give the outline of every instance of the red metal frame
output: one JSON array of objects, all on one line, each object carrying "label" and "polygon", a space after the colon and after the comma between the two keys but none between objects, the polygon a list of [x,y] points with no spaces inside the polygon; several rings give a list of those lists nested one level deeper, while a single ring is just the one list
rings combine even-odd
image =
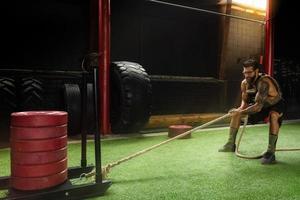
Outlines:
[{"label": "red metal frame", "polygon": [[[98,18],[99,22],[98,34],[99,42],[99,87],[100,107],[99,105],[100,128],[100,132],[103,136],[111,133],[110,128],[110,101],[109,97],[110,91],[109,79],[110,75],[110,0],[98,0],[99,8],[99,14]],[[272,0],[267,0],[266,13],[265,36],[265,55],[264,64],[265,72],[270,75],[273,75],[273,60],[274,54],[273,41],[274,39],[273,34],[272,11]]]},{"label": "red metal frame", "polygon": [[272,16],[273,18],[272,7],[272,0],[267,0],[266,13],[265,35],[265,55],[264,68],[266,73],[272,76],[273,74],[273,66],[274,50],[273,46],[274,42],[273,25],[273,21]]},{"label": "red metal frame", "polygon": [[106,135],[110,133],[110,109],[109,111],[110,105],[109,92],[110,84],[109,86],[110,80],[109,82],[110,72],[110,0],[98,0],[99,10],[99,14],[98,18],[99,22],[98,32],[99,52],[100,56],[99,57],[99,85],[98,89],[100,101],[99,112],[100,128],[100,132],[102,135]]}]

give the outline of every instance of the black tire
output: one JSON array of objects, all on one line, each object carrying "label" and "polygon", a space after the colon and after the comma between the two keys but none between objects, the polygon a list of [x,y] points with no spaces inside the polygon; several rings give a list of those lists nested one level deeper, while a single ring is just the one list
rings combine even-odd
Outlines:
[{"label": "black tire", "polygon": [[43,104],[44,98],[43,100],[44,90],[42,86],[42,82],[34,78],[30,77],[25,77],[27,78],[22,78],[20,84],[20,108],[22,111],[35,110],[39,110],[43,109]]},{"label": "black tire", "polygon": [[5,77],[0,77],[0,114],[1,118],[0,123],[0,141],[8,141],[9,139],[9,132],[10,114],[15,111],[16,111],[17,107],[17,103],[16,90],[15,83],[14,79],[9,78]]},{"label": "black tire", "polygon": [[136,63],[130,62],[121,61],[112,63],[111,68],[111,128],[113,133],[129,133],[138,132],[148,121],[151,114],[152,93],[150,79],[144,68],[140,65]]},{"label": "black tire", "polygon": [[81,95],[79,86],[76,84],[64,84],[63,90],[64,96],[64,106],[65,110],[68,114],[68,135],[76,135],[80,133],[81,131]]},{"label": "black tire", "polygon": [[0,77],[0,110],[5,113],[9,113],[15,111],[17,107],[16,89],[15,85],[15,81],[12,79],[4,77]]}]

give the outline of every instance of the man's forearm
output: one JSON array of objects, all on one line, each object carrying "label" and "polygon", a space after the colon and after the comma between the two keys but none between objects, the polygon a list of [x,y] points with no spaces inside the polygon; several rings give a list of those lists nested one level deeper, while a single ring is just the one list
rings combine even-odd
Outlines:
[{"label": "man's forearm", "polygon": [[249,114],[253,114],[261,111],[261,110],[263,106],[259,104],[256,103],[256,104],[250,106],[242,110],[241,109],[241,114],[247,115]]},{"label": "man's forearm", "polygon": [[241,111],[242,110],[246,109],[248,106],[248,104],[243,101],[242,102],[241,104],[237,109]]},{"label": "man's forearm", "polygon": [[241,106],[237,108],[237,109],[241,111],[247,108],[247,105],[241,105]]}]

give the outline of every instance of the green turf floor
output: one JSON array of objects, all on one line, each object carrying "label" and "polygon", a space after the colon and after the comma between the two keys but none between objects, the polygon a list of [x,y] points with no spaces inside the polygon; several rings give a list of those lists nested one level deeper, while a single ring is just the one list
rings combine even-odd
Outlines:
[{"label": "green turf floor", "polygon": [[[90,199],[108,200],[112,199],[129,200],[159,199],[192,200],[215,200],[246,200],[272,200],[285,200],[300,199],[300,152],[276,152],[278,163],[275,165],[267,166],[261,165],[259,160],[249,160],[236,157],[233,153],[220,153],[216,151],[226,141],[228,130],[220,130],[195,132],[190,139],[183,139],[177,140],[114,168],[108,176],[113,183],[104,196]],[[106,140],[102,142],[102,162],[106,164],[167,139],[166,135],[148,137],[138,137],[127,139]],[[241,151],[248,155],[257,155],[267,148],[268,126],[248,128],[241,144]],[[278,142],[278,148],[300,148],[300,123],[283,125]],[[0,176],[9,175],[9,150],[0,150]],[[69,166],[79,165],[80,144],[69,144]],[[93,143],[88,144],[89,163],[93,163]]]}]

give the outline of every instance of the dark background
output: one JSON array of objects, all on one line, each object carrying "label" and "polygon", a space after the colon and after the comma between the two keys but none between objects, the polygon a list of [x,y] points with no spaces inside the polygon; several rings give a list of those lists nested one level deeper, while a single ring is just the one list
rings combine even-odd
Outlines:
[{"label": "dark background", "polygon": [[[194,66],[195,58],[202,61],[199,73],[211,75],[215,74],[217,64],[212,55],[217,55],[218,46],[214,34],[218,31],[218,27],[211,25],[218,23],[218,18],[210,16],[199,14],[189,11],[180,11],[175,8],[168,8],[139,0],[130,0],[126,1],[118,0],[112,0],[112,56],[113,60],[125,59],[142,62],[147,66],[151,66],[150,73],[157,74],[164,73],[173,73],[184,65]],[[81,0],[51,0],[42,1],[33,0],[29,1],[6,1],[1,7],[1,58],[0,67],[37,67],[46,66],[75,67],[80,65],[81,59],[89,50],[90,23],[89,2]],[[300,57],[298,52],[300,41],[299,36],[297,7],[287,1],[279,0],[274,2],[274,48],[275,58],[286,58],[299,61]],[[216,11],[216,1],[189,1],[188,5]],[[183,54],[179,49],[189,48],[192,52]],[[160,71],[155,69],[157,65],[162,65],[167,68]],[[210,72],[202,69],[207,65],[212,66]],[[186,4],[186,2],[178,0],[172,2]],[[172,72],[168,69],[169,65],[175,68]],[[172,34],[167,32],[173,29]],[[200,30],[202,34],[196,34]],[[185,69],[184,73],[190,73]]]},{"label": "dark background", "polygon": [[298,61],[300,60],[299,49],[300,40],[299,33],[300,32],[299,28],[299,12],[296,6],[289,1],[279,0],[274,6],[274,48],[275,58],[286,58]]},{"label": "dark background", "polygon": [[[195,77],[210,77],[216,80],[208,82],[203,81],[177,83],[165,81],[153,81],[154,109],[154,114],[184,113],[197,112],[225,112],[229,106],[234,106],[238,99],[239,82],[242,77],[239,68],[238,58],[232,59],[235,64],[230,66],[233,70],[228,75],[228,86],[223,80],[219,80],[219,68],[221,60],[222,37],[224,33],[224,27],[222,27],[223,17],[149,2],[144,0],[111,0],[111,55],[112,61],[126,60],[141,63],[150,75],[165,75]],[[97,16],[95,4],[96,0],[47,0],[43,1],[31,0],[29,1],[6,1],[1,7],[0,18],[1,30],[0,45],[1,43],[0,69],[23,69],[80,71],[82,59],[89,53],[96,51],[97,43],[97,28],[95,22]],[[285,95],[293,109],[298,106],[299,92],[299,76],[292,75],[299,73],[299,54],[298,47],[300,42],[296,7],[287,1],[279,0],[274,2],[274,50],[276,61],[276,75],[279,80]],[[45,87],[51,86],[47,99],[54,101],[46,103],[53,109],[62,107],[58,89],[64,83],[65,79],[57,81],[57,77],[51,77],[55,81],[45,80]],[[186,1],[182,0],[170,0],[169,2],[220,12],[222,8],[217,4],[217,0]],[[242,29],[237,31],[240,41],[246,40],[249,35]],[[0,70],[0,76],[7,76],[4,72]],[[216,106],[219,102],[223,102],[223,105]],[[227,86],[228,96],[224,92]],[[247,49],[247,45],[240,50]],[[230,101],[225,103],[224,99]]]},{"label": "dark background", "polygon": [[[111,0],[111,61],[118,61],[126,60],[141,63],[151,77],[153,91],[152,96],[153,100],[152,115],[196,113],[227,112],[230,108],[239,106],[240,99],[241,63],[248,55],[263,55],[263,35],[264,27],[260,24],[203,13],[154,3],[144,0]],[[65,106],[63,91],[64,83],[81,84],[81,66],[83,58],[88,54],[97,51],[98,44],[97,21],[97,0],[30,0],[26,1],[12,0],[1,3],[0,11],[0,23],[1,27],[0,48],[0,77],[8,77],[15,81],[17,100],[19,105],[20,81],[25,77],[32,77],[42,82],[43,92],[43,102],[39,105],[39,109],[64,110]],[[286,119],[300,119],[300,58],[299,53],[300,35],[297,6],[286,0],[273,1],[274,7],[274,75],[283,90],[283,95],[287,103]],[[164,0],[170,2],[212,11],[225,12],[225,7],[217,4],[218,0]],[[0,138],[4,135],[8,136],[9,122],[9,113],[0,111]],[[246,17],[259,18],[248,13],[233,10],[233,14]],[[181,76],[181,79],[153,78],[153,75],[166,76]],[[13,111],[22,111],[18,105]],[[198,77],[193,80],[189,77]],[[59,75],[54,71],[60,71]]]},{"label": "dark background", "polygon": [[300,114],[300,58],[299,50],[300,40],[300,31],[298,27],[300,23],[299,24],[299,19],[297,7],[288,1],[280,0],[274,5],[274,55],[275,59],[274,64],[274,75],[277,79],[282,89],[284,99],[286,99],[287,107],[286,117],[290,119],[299,118]]}]

